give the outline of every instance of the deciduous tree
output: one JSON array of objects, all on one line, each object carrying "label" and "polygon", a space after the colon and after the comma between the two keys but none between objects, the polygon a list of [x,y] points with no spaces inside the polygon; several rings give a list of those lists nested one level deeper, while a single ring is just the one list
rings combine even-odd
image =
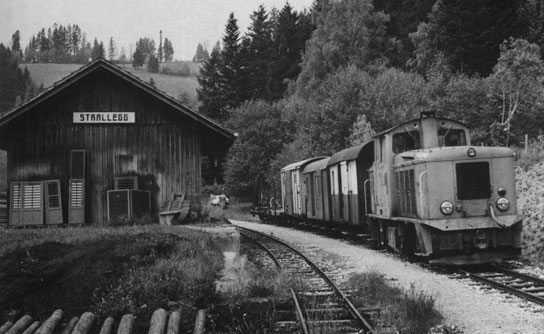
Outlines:
[{"label": "deciduous tree", "polygon": [[[544,97],[544,63],[540,56],[540,50],[538,46],[522,39],[515,39],[511,38],[501,45],[501,53],[492,75],[488,79],[493,92],[499,103],[500,119],[498,126],[503,128],[505,135],[503,144],[509,145],[514,119],[520,114],[529,113],[536,107],[543,107]],[[531,126],[532,129],[526,128],[525,131],[533,130],[533,135],[535,135],[534,127]],[[530,120],[526,125],[530,125]]]}]

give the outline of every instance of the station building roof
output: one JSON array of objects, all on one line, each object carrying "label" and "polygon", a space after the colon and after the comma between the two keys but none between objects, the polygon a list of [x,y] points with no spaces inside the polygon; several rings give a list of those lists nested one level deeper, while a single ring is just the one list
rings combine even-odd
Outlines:
[{"label": "station building roof", "polygon": [[175,109],[182,115],[191,118],[206,128],[218,134],[229,141],[233,141],[237,135],[235,132],[227,128],[218,122],[184,105],[179,101],[142,80],[129,72],[101,57],[83,66],[69,75],[58,81],[41,93],[20,105],[12,109],[0,117],[0,129],[26,113],[34,107],[42,103],[52,97],[58,94],[68,87],[76,83],[99,69],[103,69],[121,78],[127,82],[139,88]]}]

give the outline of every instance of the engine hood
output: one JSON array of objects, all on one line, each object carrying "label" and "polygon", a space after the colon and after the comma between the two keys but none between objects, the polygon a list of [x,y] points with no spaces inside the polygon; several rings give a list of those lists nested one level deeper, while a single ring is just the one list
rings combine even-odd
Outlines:
[{"label": "engine hood", "polygon": [[[452,147],[443,147],[431,148],[409,151],[397,154],[394,158],[394,167],[399,167],[428,162],[461,160],[474,159],[484,159],[495,158],[514,157],[514,153],[510,148],[500,147],[461,146],[456,146]],[[473,150],[476,154],[471,157],[467,154],[469,150]]]}]

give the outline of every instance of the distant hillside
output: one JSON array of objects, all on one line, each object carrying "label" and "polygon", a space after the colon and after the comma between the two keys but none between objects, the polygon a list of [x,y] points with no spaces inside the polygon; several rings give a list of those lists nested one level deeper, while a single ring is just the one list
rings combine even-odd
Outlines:
[{"label": "distant hillside", "polygon": [[[161,67],[165,66],[175,71],[181,70],[186,63],[185,69],[190,71],[190,76],[182,76],[168,75],[157,73],[153,74],[144,69],[134,69],[131,64],[121,65],[121,67],[140,78],[140,79],[148,83],[152,77],[158,89],[177,99],[182,95],[190,107],[197,107],[197,97],[196,90],[198,86],[198,82],[196,77],[201,63],[185,62],[173,62],[171,63],[161,64]],[[40,63],[27,63],[19,65],[22,68],[27,67],[30,73],[32,80],[39,86],[42,84],[46,88],[77,70],[84,65],[78,64]]]}]

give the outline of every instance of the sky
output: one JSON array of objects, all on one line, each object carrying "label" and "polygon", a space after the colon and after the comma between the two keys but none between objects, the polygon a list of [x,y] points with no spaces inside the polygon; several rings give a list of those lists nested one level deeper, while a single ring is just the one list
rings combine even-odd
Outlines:
[{"label": "sky", "polygon": [[[250,15],[262,4],[268,11],[274,7],[280,9],[286,4],[287,0],[0,0],[0,42],[8,46],[11,42],[11,37],[16,30],[20,31],[22,49],[27,46],[32,36],[42,29],[52,27],[55,22],[60,25],[77,24],[87,35],[87,41],[92,42],[96,38],[104,43],[106,51],[112,36],[119,52],[123,46],[127,53],[134,50],[136,41],[142,37],[151,37],[159,47],[159,31],[163,30],[163,38],[168,38],[172,43],[174,50],[174,60],[192,60],[199,42],[211,50],[217,41],[221,40],[229,14],[233,12],[238,21],[238,25],[242,33],[246,32],[250,22]],[[289,0],[289,5],[299,12],[310,7],[314,0]]]}]

